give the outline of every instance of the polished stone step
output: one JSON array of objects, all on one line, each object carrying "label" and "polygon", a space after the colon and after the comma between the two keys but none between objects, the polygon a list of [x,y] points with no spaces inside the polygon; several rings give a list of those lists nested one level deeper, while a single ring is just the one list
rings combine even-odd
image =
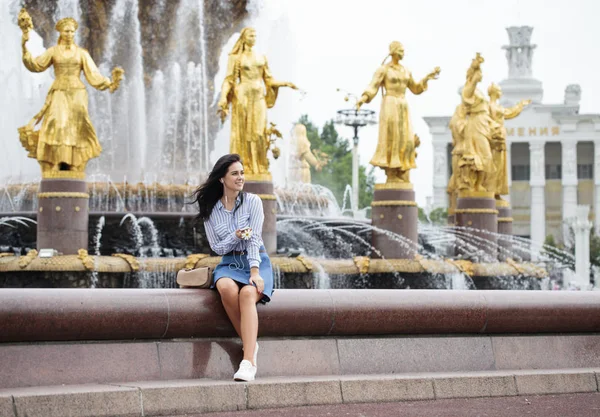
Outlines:
[{"label": "polished stone step", "polygon": [[134,382],[33,387],[0,390],[0,417],[27,416],[31,417],[138,416],[171,416],[212,412],[330,404],[409,401],[420,400],[506,396],[523,396],[547,394],[598,392],[599,367],[574,369],[485,371],[477,372],[416,373],[331,376],[279,377],[261,378],[259,369],[258,380],[248,383],[210,379]]}]

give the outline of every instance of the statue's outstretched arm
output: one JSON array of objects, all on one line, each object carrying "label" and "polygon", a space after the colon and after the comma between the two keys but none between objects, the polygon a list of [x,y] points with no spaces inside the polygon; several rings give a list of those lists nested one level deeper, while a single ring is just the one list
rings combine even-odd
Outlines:
[{"label": "statue's outstretched arm", "polygon": [[441,71],[440,67],[436,67],[435,69],[428,74],[421,80],[417,84],[414,80],[411,73],[409,78],[408,87],[412,93],[417,95],[427,90],[428,86],[428,81],[434,79],[438,79],[440,71]]},{"label": "statue's outstretched arm", "polygon": [[504,118],[507,119],[511,119],[517,117],[522,111],[525,107],[531,103],[531,100],[522,100],[514,106],[509,108],[505,108],[504,111]]}]

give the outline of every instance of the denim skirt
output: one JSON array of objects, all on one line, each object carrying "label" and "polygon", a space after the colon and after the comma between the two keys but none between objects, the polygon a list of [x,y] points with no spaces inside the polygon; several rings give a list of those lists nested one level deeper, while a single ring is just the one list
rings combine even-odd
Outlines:
[{"label": "denim skirt", "polygon": [[[212,289],[216,287],[216,282],[221,278],[230,278],[242,285],[250,285],[249,279],[250,277],[250,267],[246,251],[242,253],[238,252],[224,255],[221,261],[214,270]],[[273,293],[273,276],[272,265],[264,247],[260,249],[260,256],[261,262],[259,268],[259,274],[264,281],[264,285],[263,298],[258,301],[264,304],[270,301]]]}]

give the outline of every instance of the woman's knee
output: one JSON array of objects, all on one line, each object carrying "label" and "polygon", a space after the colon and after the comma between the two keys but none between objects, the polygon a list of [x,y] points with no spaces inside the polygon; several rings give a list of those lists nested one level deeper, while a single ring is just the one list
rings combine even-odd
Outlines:
[{"label": "woman's knee", "polygon": [[251,285],[246,285],[239,291],[240,302],[250,302],[254,303],[258,302],[259,298],[259,295],[255,287]]},{"label": "woman's knee", "polygon": [[229,278],[221,278],[216,282],[216,287],[219,293],[223,297],[230,297],[237,296],[239,292],[239,287],[233,279]]}]

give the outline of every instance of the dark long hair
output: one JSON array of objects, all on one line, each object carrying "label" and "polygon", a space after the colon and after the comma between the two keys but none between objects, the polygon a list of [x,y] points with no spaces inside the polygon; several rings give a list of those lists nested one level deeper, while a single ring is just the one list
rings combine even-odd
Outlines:
[{"label": "dark long hair", "polygon": [[[198,204],[199,212],[197,219],[204,221],[208,220],[216,203],[223,197],[224,186],[219,180],[226,176],[229,168],[233,163],[238,162],[242,163],[240,156],[237,154],[227,154],[218,159],[210,173],[208,179],[196,189],[192,195],[193,200],[188,204]],[[243,193],[240,193],[240,197],[243,203]]]}]

